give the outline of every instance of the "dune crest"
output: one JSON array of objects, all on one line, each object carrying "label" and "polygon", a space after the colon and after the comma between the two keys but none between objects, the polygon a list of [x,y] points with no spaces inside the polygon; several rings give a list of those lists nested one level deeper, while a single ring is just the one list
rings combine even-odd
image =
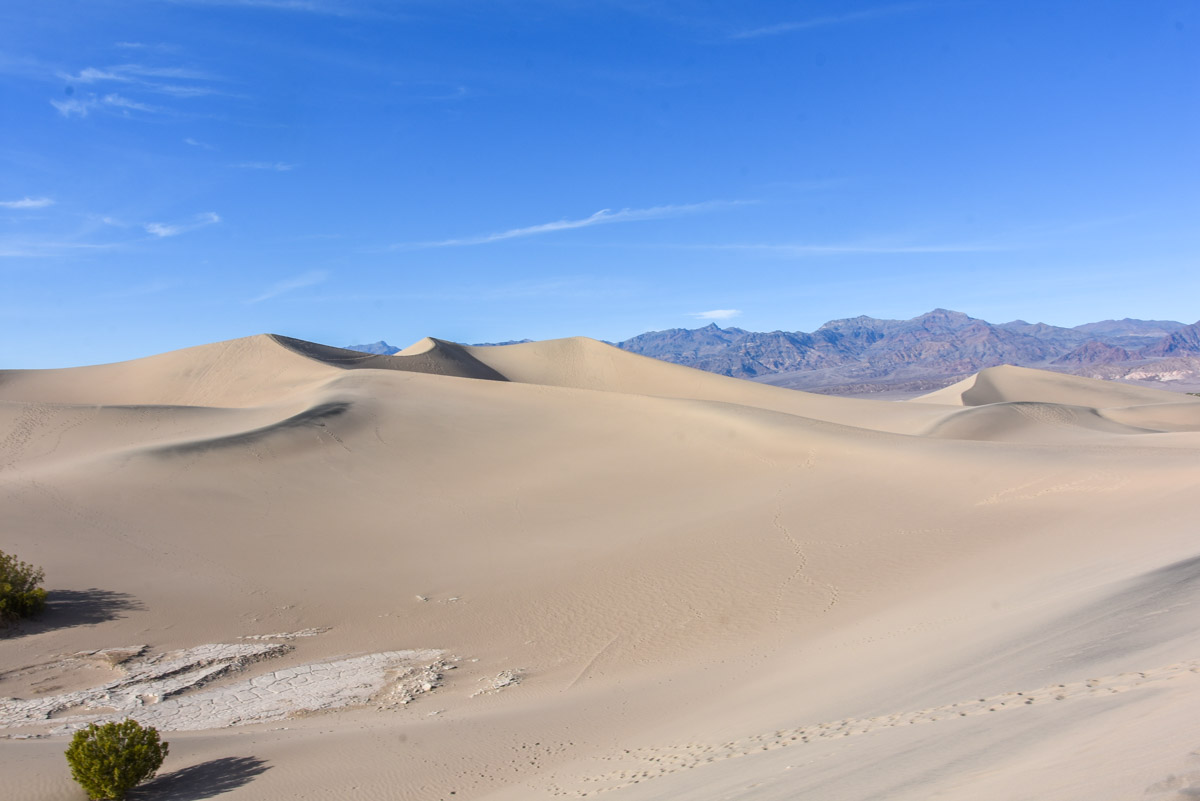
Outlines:
[{"label": "dune crest", "polygon": [[511,382],[616,393],[719,402],[780,412],[816,420],[897,433],[912,433],[923,429],[943,411],[865,399],[836,398],[722,376],[638,355],[586,337],[560,339],[500,346],[462,346],[468,353],[505,376]]},{"label": "dune crest", "polygon": [[985,369],[974,375],[943,389],[914,398],[911,402],[969,406],[975,406],[1012,401],[1048,403],[1105,408],[1138,405],[1187,402],[1184,396],[1179,393],[1120,383],[1007,365]]},{"label": "dune crest", "polygon": [[179,350],[129,361],[92,366],[45,370],[0,370],[0,398],[9,401],[70,404],[215,406],[239,407],[259,405],[308,388],[332,375],[330,367],[287,348],[274,336],[263,334]]},{"label": "dune crest", "polygon": [[426,337],[394,355],[369,354],[321,345],[278,335],[270,335],[279,343],[290,350],[320,362],[345,369],[387,369],[484,380],[505,380],[501,374],[471,355],[468,349],[456,343]]}]

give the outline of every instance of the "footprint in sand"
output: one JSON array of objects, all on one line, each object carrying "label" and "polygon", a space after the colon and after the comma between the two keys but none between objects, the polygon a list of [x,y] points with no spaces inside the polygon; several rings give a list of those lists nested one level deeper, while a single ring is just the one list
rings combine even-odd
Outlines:
[{"label": "footprint in sand", "polygon": [[[1158,685],[1191,673],[1200,673],[1200,660],[1175,663],[1151,670],[1125,673],[1071,683],[1051,685],[1033,690],[1003,693],[916,711],[866,719],[846,719],[756,735],[717,745],[689,744],[685,746],[633,749],[607,759],[635,763],[620,770],[585,778],[583,782],[598,785],[587,791],[552,790],[554,795],[586,796],[623,788],[632,784],[721,761],[816,741],[855,736],[893,727],[925,724],[983,714],[993,714],[1032,705],[1041,700],[1069,701],[1121,693],[1138,688]],[[1183,777],[1170,777],[1147,792],[1177,792],[1177,798],[1200,797],[1200,771]]]}]

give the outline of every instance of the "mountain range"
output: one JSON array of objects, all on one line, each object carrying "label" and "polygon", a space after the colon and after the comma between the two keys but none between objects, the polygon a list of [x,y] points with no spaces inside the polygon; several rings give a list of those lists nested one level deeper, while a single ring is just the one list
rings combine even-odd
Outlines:
[{"label": "mountain range", "polygon": [[[829,394],[913,393],[938,389],[984,368],[1005,364],[1037,368],[1078,375],[1161,385],[1165,381],[1182,390],[1200,386],[1200,322],[1189,325],[1177,321],[1124,319],[1095,322],[1069,328],[1018,320],[997,325],[956,311],[937,309],[908,320],[881,319],[865,316],[829,321],[813,332],[756,332],[713,324],[695,329],[675,329],[647,332],[615,344],[623,350],[728,376]],[[355,345],[348,348],[370,353],[394,353],[400,350],[382,341],[368,345]]]}]

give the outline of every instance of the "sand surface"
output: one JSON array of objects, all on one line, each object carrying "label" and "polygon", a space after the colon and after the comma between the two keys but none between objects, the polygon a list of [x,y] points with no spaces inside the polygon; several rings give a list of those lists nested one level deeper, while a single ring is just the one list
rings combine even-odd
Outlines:
[{"label": "sand surface", "polygon": [[577,339],[483,348],[426,339],[394,356],[370,356],[266,334],[117,364],[59,370],[0,372],[0,548],[45,568],[52,602],[45,616],[0,639],[0,767],[6,799],[83,799],[61,757],[70,732],[88,721],[133,716],[167,731],[171,757],[141,798],[527,800],[554,798],[875,801],[879,799],[1185,799],[1200,796],[1200,398],[1005,366],[907,403],[826,397],[715,376]]}]

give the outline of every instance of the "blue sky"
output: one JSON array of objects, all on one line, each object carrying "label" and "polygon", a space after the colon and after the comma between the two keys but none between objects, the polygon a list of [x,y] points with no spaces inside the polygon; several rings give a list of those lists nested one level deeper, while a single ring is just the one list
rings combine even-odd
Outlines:
[{"label": "blue sky", "polygon": [[117,360],[266,331],[339,345],[384,339],[401,346],[427,335],[468,342],[584,335],[617,341],[647,330],[718,323],[756,330],[811,330],[828,319],[865,314],[903,319],[942,306],[1000,323],[1017,318],[1066,325],[1122,316],[1195,321],[1200,312],[1200,5],[1192,0],[951,0],[944,2],[715,2],[675,0],[43,0],[0,4],[0,367],[49,367]]}]

